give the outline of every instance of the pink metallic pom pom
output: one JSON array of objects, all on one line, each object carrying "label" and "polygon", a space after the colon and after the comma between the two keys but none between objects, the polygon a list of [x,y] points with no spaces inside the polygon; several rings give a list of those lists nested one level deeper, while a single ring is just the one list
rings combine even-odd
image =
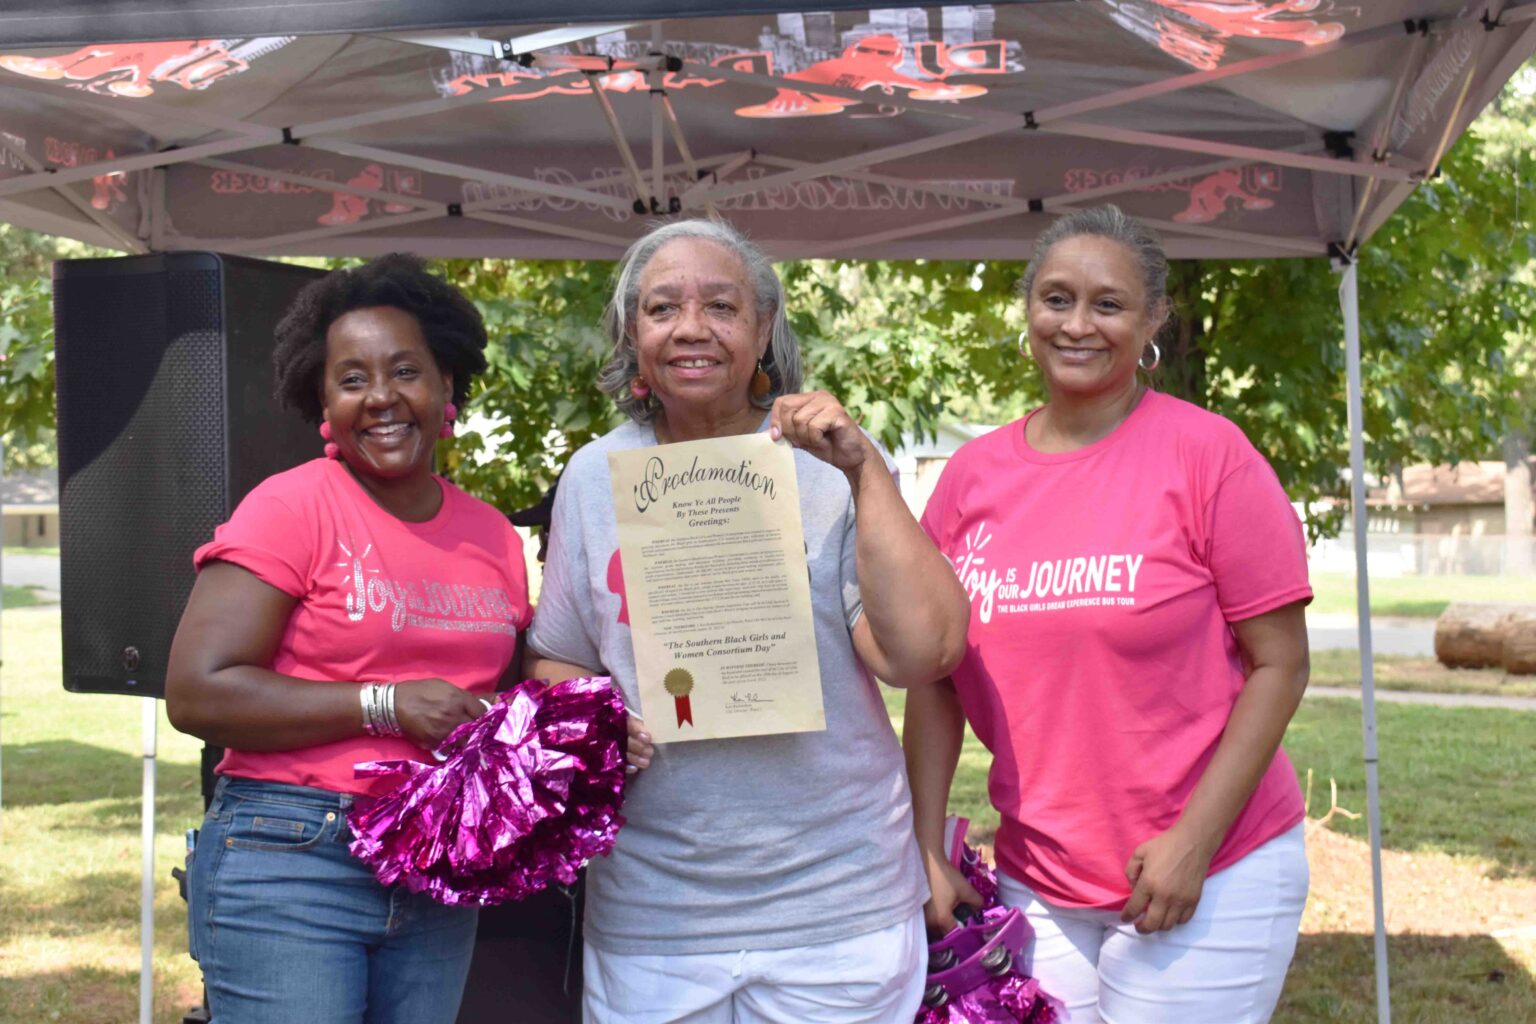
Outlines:
[{"label": "pink metallic pom pom", "polygon": [[[999,976],[987,977],[983,983],[963,993],[953,994],[945,1005],[937,1007],[922,1006],[913,1024],[1058,1024],[1057,1002],[1041,991],[1038,980],[1024,974],[1021,958],[1015,957],[1006,971]],[[996,875],[976,850],[963,843],[964,824],[962,819],[956,853],[951,854],[962,875],[983,899],[983,909],[979,915],[979,924],[983,931],[998,927],[1012,911],[1000,903]],[[929,978],[943,977],[930,968]],[[978,923],[974,918],[971,927],[976,927]]]},{"label": "pink metallic pom pom", "polygon": [[324,447],[324,456],[331,459],[339,459],[340,455],[340,449],[338,445],[334,443],[327,443]]},{"label": "pink metallic pom pom", "polygon": [[439,433],[440,438],[446,439],[453,436],[454,431],[453,424],[457,417],[458,413],[457,407],[451,402],[445,404],[444,413],[444,420]]},{"label": "pink metallic pom pom", "polygon": [[1011,972],[1002,977],[988,979],[986,983],[939,1009],[924,1008],[919,1011],[914,1024],[1056,1024],[1060,1017],[1042,993],[1036,979]]},{"label": "pink metallic pom pom", "polygon": [[328,421],[322,421],[319,427],[319,432],[323,439],[327,441],[332,440],[332,428]]},{"label": "pink metallic pom pom", "polygon": [[347,819],[356,837],[348,848],[371,867],[382,885],[400,884],[449,905],[493,905],[523,898],[555,882],[570,885],[590,858],[610,853],[620,826],[628,719],[621,699],[605,676],[569,680],[547,687],[540,681],[527,681],[507,692],[484,716],[456,728],[438,749],[441,765],[399,760],[356,764],[356,777],[397,777],[397,787],[385,797],[359,799]]}]

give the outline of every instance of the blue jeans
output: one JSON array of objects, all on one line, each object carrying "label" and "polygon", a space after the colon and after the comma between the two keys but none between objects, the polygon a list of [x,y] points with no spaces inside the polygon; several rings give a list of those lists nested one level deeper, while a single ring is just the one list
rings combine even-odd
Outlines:
[{"label": "blue jeans", "polygon": [[346,848],[352,837],[344,819],[352,797],[319,789],[236,778],[220,778],[189,865],[189,934],[192,956],[202,965],[213,1021],[222,1024],[454,1024],[473,951],[478,909],[446,906],[398,886],[385,888]]}]

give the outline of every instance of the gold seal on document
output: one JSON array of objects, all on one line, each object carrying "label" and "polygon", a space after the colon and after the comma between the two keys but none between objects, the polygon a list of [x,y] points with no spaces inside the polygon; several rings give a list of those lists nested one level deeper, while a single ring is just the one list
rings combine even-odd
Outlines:
[{"label": "gold seal on document", "polygon": [[684,697],[691,693],[694,685],[694,680],[690,672],[683,668],[675,668],[664,675],[664,687],[668,693],[676,698]]}]

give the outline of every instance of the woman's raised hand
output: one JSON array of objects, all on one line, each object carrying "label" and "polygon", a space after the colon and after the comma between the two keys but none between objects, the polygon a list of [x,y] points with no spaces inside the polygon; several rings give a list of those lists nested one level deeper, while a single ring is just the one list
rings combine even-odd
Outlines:
[{"label": "woman's raised hand", "polygon": [[846,473],[856,471],[872,454],[872,446],[849,414],[835,397],[823,391],[782,395],[774,402],[770,417],[770,435],[774,440],[783,439]]},{"label": "woman's raised hand", "polygon": [[459,725],[479,717],[487,708],[480,698],[442,679],[422,679],[396,683],[395,708],[396,718],[406,739],[426,750],[433,750]]}]

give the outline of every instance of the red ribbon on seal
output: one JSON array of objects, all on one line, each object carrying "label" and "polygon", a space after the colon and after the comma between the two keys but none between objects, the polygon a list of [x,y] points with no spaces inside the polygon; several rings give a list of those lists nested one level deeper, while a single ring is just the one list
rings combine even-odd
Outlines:
[{"label": "red ribbon on seal", "polygon": [[679,667],[668,671],[664,678],[664,688],[675,699],[678,727],[685,724],[693,725],[691,706],[689,695],[694,687],[693,677],[687,669]]}]

